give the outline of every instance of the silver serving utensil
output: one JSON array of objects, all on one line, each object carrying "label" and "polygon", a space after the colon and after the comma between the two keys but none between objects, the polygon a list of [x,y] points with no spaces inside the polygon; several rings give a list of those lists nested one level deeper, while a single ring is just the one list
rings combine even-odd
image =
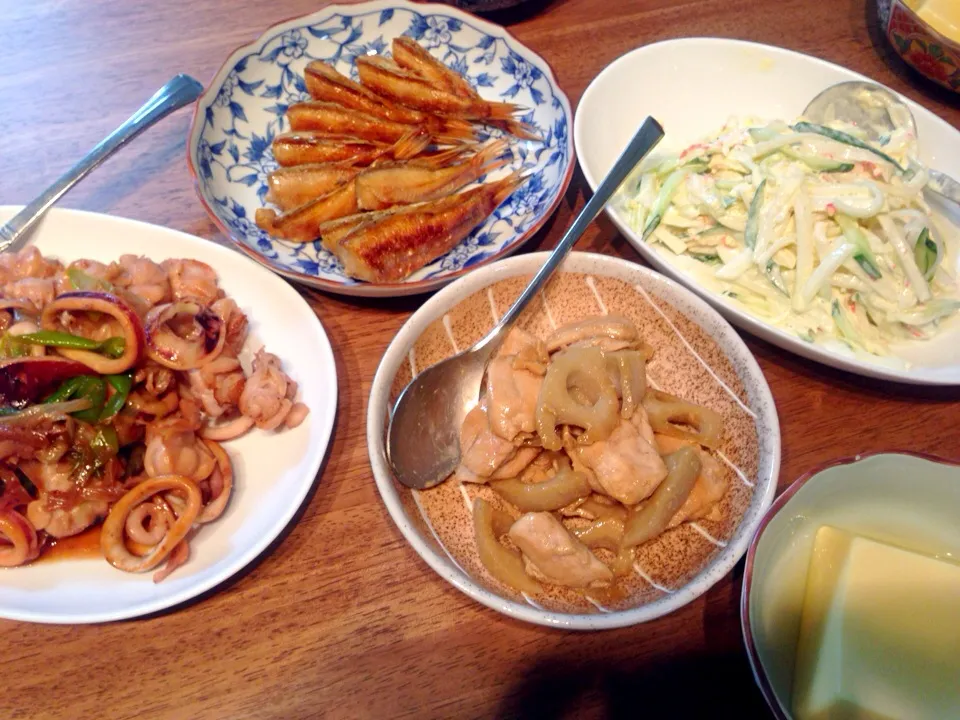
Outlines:
[{"label": "silver serving utensil", "polygon": [[[866,132],[869,140],[876,142],[884,135],[896,129],[905,128],[918,138],[915,119],[909,107],[895,94],[877,84],[860,81],[848,81],[831,86],[820,93],[807,105],[803,115],[813,122],[822,124],[837,119],[854,124]],[[929,182],[926,188],[960,206],[960,183],[949,176],[935,169],[928,169]]]},{"label": "silver serving utensil", "polygon": [[26,245],[30,229],[48,209],[79,181],[125,144],[158,121],[174,111],[195,101],[203,91],[202,83],[185,74],[179,74],[164,85],[138,110],[112,133],[90,151],[32,202],[26,206],[0,229],[0,251],[18,251]]},{"label": "silver serving utensil", "polygon": [[515,302],[490,332],[471,348],[423,370],[407,385],[398,398],[391,415],[387,440],[387,457],[397,481],[416,490],[430,488],[445,480],[460,463],[459,432],[465,416],[477,403],[486,366],[521,313],[549,279],[573,246],[635,166],[663,138],[663,129],[653,118],[648,117],[562,238],[550,256]]}]

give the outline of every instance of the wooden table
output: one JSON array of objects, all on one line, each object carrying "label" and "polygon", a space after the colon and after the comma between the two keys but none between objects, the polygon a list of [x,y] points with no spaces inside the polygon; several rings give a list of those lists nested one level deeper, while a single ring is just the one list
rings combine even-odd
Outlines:
[{"label": "wooden table", "polygon": [[[742,564],[702,598],[666,618],[630,629],[592,634],[567,633],[520,624],[475,603],[437,577],[409,548],[384,511],[368,466],[364,433],[365,402],[379,358],[396,331],[422,299],[382,301],[353,300],[304,291],[334,343],[341,380],[339,413],[329,458],[314,494],[287,536],[253,567],[200,601],[155,618],[100,626],[54,627],[0,621],[0,718],[63,718],[546,717],[638,716],[665,709],[671,717],[766,714],[743,652],[738,613]],[[301,0],[267,2],[202,0],[7,0],[0,25],[0,202],[24,203],[121,121],[169,77],[182,70],[208,81],[229,52],[278,20],[315,11],[319,3]],[[957,100],[919,81],[890,52],[875,26],[873,0],[823,3],[816,0],[554,0],[527,17],[507,18],[516,37],[550,62],[573,105],[603,66],[630,49],[659,39],[688,35],[730,36],[785,46],[848,66],[916,99],[956,125],[960,120]],[[960,456],[956,433],[960,395],[953,391],[891,387],[820,367],[748,337],[777,401],[783,432],[782,488],[819,462],[864,451],[895,448]],[[217,240],[218,235],[196,198],[184,161],[189,111],[181,110],[108,163],[67,198],[64,205],[136,218]],[[551,248],[589,190],[578,171],[556,216],[529,247]],[[637,258],[609,223],[601,221],[588,231],[578,248]]]}]

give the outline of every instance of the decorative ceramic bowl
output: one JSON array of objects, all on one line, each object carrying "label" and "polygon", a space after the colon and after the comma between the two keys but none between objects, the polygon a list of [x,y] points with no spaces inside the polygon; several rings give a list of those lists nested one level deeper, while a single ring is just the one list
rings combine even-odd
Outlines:
[{"label": "decorative ceramic bowl", "polygon": [[741,619],[746,647],[756,680],[776,718],[790,718],[792,676],[809,560],[817,530],[825,524],[919,552],[954,558],[960,557],[960,525],[955,521],[960,513],[960,465],[940,458],[907,453],[881,453],[838,460],[804,475],[780,495],[760,524],[748,553],[741,599]]},{"label": "decorative ceramic bowl", "polygon": [[620,581],[621,596],[601,600],[554,586],[531,598],[501,584],[488,574],[477,558],[470,506],[477,495],[495,503],[490,488],[448,481],[428,491],[413,491],[395,482],[386,459],[384,441],[388,415],[399,393],[416,372],[470,346],[488,332],[548,256],[545,252],[500,261],[468,275],[435,295],[416,312],[401,329],[383,357],[372,386],[367,419],[367,440],[375,481],[391,516],[418,554],[442,577],[476,600],[500,612],[533,623],[575,629],[600,629],[636,624],[664,615],[694,600],[724,576],[742,556],[763,513],[772,501],[779,471],[780,436],[776,409],[764,377],[743,341],[717,313],[682,286],[650,270],[617,258],[577,252],[568,257],[537,303],[520,319],[520,326],[542,338],[566,322],[607,313],[631,317],[656,352],[647,369],[650,383],[719,412],[724,419],[724,436],[717,457],[729,475],[729,486],[715,519],[683,524],[639,548],[633,574]]},{"label": "decorative ceramic bowl", "polygon": [[904,61],[927,78],[955,92],[960,92],[960,44],[944,36],[923,20],[902,0],[878,0],[877,4],[881,27],[897,53]]},{"label": "decorative ceramic bowl", "polygon": [[[537,231],[556,208],[570,180],[574,166],[569,103],[545,61],[518,42],[502,28],[448,6],[388,0],[353,5],[332,5],[310,15],[276,25],[231,55],[198,101],[188,144],[188,161],[201,201],[217,226],[247,254],[284,277],[321,289],[349,295],[392,296],[420,293],[438,288],[474,268],[515,251]],[[256,209],[265,205],[267,174],[276,167],[270,147],[274,136],[289,129],[284,113],[289,105],[308,98],[301,74],[311,60],[325,60],[356,79],[354,60],[357,56],[388,52],[392,38],[410,35],[450,66],[467,76],[485,98],[513,102],[528,109],[522,118],[537,128],[544,142],[518,141],[512,144],[513,162],[487,177],[488,181],[519,169],[530,178],[479,227],[455,248],[400,283],[374,285],[347,278],[338,260],[316,241],[304,244],[274,240],[252,222]]]}]

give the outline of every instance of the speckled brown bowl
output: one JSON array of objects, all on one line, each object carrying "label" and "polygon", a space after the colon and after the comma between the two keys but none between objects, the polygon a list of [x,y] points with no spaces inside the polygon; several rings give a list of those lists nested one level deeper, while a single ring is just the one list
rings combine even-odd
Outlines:
[{"label": "speckled brown bowl", "polygon": [[483,569],[476,554],[469,507],[476,495],[502,505],[490,488],[448,482],[428,491],[414,492],[394,481],[385,457],[384,440],[389,410],[414,373],[470,346],[488,332],[547,256],[543,252],[494,263],[467,276],[435,295],[408,320],[386,352],[375,377],[368,406],[367,439],[375,479],[392,518],[417,551],[440,575],[482,603],[522,620],[574,629],[598,629],[639,623],[667,613],[698,597],[729,571],[746,550],[758,522],[773,500],[780,460],[780,434],[775,406],[760,369],[739,336],[714,310],[678,284],[650,270],[613,257],[573,252],[541,297],[521,318],[520,325],[541,338],[563,323],[605,313],[631,317],[656,352],[647,369],[650,381],[663,389],[720,412],[726,424],[718,457],[731,475],[729,489],[720,505],[720,518],[681,525],[638,549],[634,575],[621,583],[618,595],[587,597],[579,592],[554,586],[533,598],[501,585]]}]

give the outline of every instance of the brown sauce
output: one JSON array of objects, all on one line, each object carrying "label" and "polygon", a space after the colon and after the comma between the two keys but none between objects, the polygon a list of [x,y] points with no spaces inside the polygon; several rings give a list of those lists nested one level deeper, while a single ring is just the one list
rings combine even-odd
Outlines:
[{"label": "brown sauce", "polygon": [[100,546],[101,525],[97,524],[76,535],[64,538],[49,540],[43,549],[40,556],[33,562],[38,562],[81,559],[102,557]]}]

